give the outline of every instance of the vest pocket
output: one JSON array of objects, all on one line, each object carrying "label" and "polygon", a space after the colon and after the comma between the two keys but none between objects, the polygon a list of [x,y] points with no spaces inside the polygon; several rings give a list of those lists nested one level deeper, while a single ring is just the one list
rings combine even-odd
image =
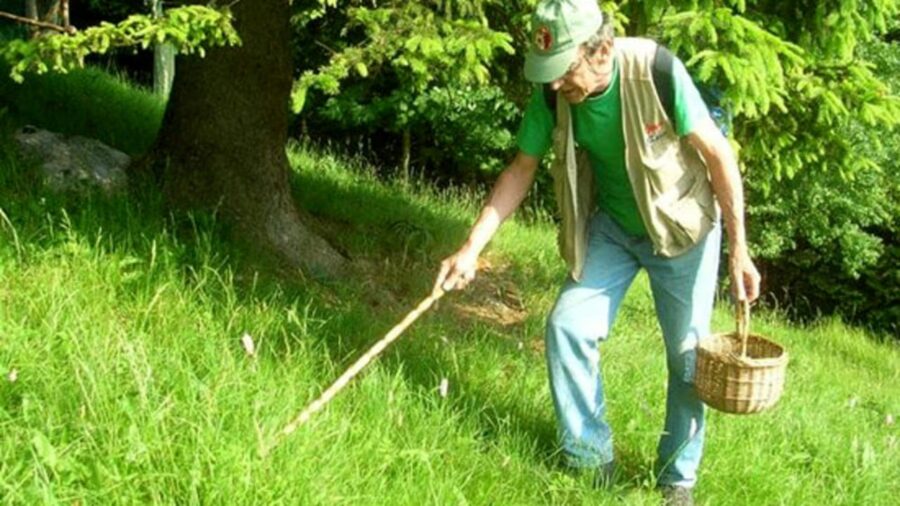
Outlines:
[{"label": "vest pocket", "polygon": [[677,143],[665,143],[665,150],[652,152],[652,156],[641,155],[641,163],[644,168],[644,176],[647,180],[652,195],[660,195],[681,184],[686,173],[680,151]]},{"label": "vest pocket", "polygon": [[709,182],[703,178],[695,178],[688,192],[681,196],[676,200],[658,199],[656,207],[659,215],[671,235],[672,244],[677,249],[684,249],[697,243],[710,229],[715,219],[715,210],[712,204],[712,196]]}]

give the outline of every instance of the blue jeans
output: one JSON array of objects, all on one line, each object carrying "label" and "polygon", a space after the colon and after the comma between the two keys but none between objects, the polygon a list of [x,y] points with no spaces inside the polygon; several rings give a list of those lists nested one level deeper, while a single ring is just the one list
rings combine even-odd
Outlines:
[{"label": "blue jeans", "polygon": [[606,339],[624,295],[641,267],[648,272],[657,315],[665,343],[668,375],[665,427],[658,445],[659,484],[693,487],[702,454],[704,431],[704,405],[698,398],[692,384],[698,339],[708,333],[714,299],[721,239],[721,227],[717,225],[704,239],[687,252],[672,258],[654,255],[650,238],[640,238],[628,235],[607,215],[597,212],[590,224],[588,252],[581,282],[567,280],[548,319],[545,338],[550,384],[564,452],[570,464],[576,467],[597,467],[613,460],[612,433],[607,421],[602,378],[600,372],[598,342]]}]

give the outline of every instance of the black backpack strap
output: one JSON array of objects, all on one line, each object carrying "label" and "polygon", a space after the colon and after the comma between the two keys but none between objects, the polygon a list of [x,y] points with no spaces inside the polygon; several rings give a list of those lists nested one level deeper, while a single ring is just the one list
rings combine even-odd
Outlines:
[{"label": "black backpack strap", "polygon": [[658,45],[655,53],[652,74],[653,81],[660,101],[674,128],[676,120],[674,102],[674,80],[673,76],[674,58],[673,54],[666,48],[662,45]]},{"label": "black backpack strap", "polygon": [[544,99],[546,104],[555,118],[556,111],[557,97],[558,97],[557,92],[552,89],[551,83],[545,83],[542,88],[543,92]]}]

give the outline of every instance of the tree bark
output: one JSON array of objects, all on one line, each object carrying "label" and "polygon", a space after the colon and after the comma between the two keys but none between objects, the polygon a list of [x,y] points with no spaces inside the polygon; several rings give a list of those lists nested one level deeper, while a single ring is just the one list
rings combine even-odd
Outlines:
[{"label": "tree bark", "polygon": [[400,177],[402,181],[407,182],[410,180],[411,143],[411,134],[410,127],[406,126],[403,130],[402,135],[402,147],[401,170]]},{"label": "tree bark", "polygon": [[60,6],[59,4],[60,0],[38,0],[37,5],[38,14],[41,20],[54,24],[60,25],[60,14],[59,10]]},{"label": "tree bark", "polygon": [[175,48],[170,44],[164,43],[154,45],[154,72],[153,76],[154,88],[154,93],[163,99],[167,99],[170,93],[175,72]]},{"label": "tree bark", "polygon": [[35,20],[39,19],[38,15],[37,6],[37,0],[25,0],[25,17]]},{"label": "tree bark", "polygon": [[317,277],[338,277],[345,271],[347,260],[310,229],[294,204],[289,185],[289,168],[285,150],[289,116],[289,97],[292,81],[288,0],[243,0],[234,5],[235,26],[244,43],[239,47],[210,49],[205,57],[181,56],[160,133],[145,165],[152,170],[168,204],[176,210],[214,210],[229,224],[235,239],[289,272]]},{"label": "tree bark", "polygon": [[[39,21],[38,9],[36,0],[26,0],[25,7],[25,17],[26,17],[35,21]],[[29,26],[29,35],[33,38],[38,32],[38,28],[34,26]]]},{"label": "tree bark", "polygon": [[[170,93],[174,77],[175,67],[175,52],[174,47],[170,44],[154,44],[154,71],[153,75],[154,89],[154,93],[166,100]],[[159,18],[163,16],[163,7],[162,0],[152,0],[152,13],[154,18]]]}]

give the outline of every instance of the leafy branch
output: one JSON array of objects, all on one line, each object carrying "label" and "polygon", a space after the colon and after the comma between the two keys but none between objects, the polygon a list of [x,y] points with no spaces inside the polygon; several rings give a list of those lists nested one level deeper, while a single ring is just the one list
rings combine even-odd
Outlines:
[{"label": "leafy branch", "polygon": [[[415,3],[402,3],[394,7],[372,8],[348,8],[347,14],[350,21],[344,30],[361,29],[366,38],[361,44],[349,46],[339,50],[329,50],[331,57],[329,63],[315,71],[307,71],[295,83],[292,95],[294,112],[302,110],[308,89],[316,88],[332,96],[340,92],[342,82],[354,72],[362,79],[376,72],[388,72],[398,80],[405,96],[421,95],[429,86],[447,83],[467,84],[472,83],[485,84],[489,79],[489,67],[497,53],[514,53],[509,34],[492,30],[481,20],[447,18],[436,14],[430,7]],[[401,115],[399,123],[407,122]]]},{"label": "leafy branch", "polygon": [[25,72],[45,73],[52,70],[63,73],[72,68],[82,67],[86,56],[90,54],[104,54],[115,48],[137,47],[145,49],[154,44],[165,43],[172,45],[179,53],[204,55],[207,47],[239,45],[240,39],[232,24],[233,17],[229,7],[215,8],[191,5],[171,9],[159,18],[143,15],[133,15],[118,24],[105,22],[81,31],[69,31],[64,33],[47,35],[30,40],[15,39],[0,47],[0,55],[12,66],[10,76],[14,81],[23,82]]}]

